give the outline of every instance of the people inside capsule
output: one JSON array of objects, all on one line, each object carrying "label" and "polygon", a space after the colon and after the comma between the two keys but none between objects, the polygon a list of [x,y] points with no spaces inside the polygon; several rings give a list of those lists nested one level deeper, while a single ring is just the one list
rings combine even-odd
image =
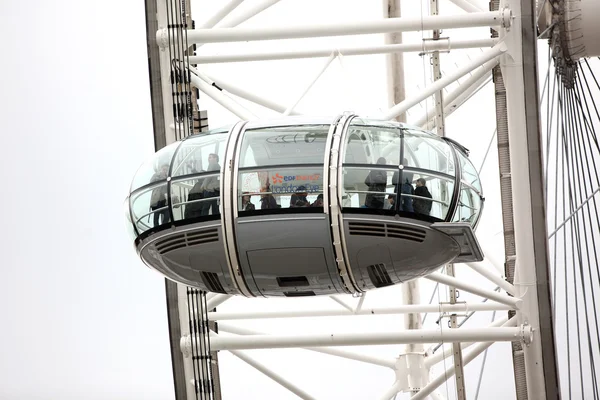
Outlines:
[{"label": "people inside capsule", "polygon": [[[218,200],[220,188],[219,177],[218,173],[214,175],[206,177],[202,185],[204,199],[210,199],[214,198],[214,200],[204,200],[202,208],[201,215],[205,216],[210,214],[215,215],[219,214]],[[216,171],[220,171],[219,158],[217,154],[211,153],[208,158],[209,163],[207,170],[209,172]]]},{"label": "people inside capsule", "polygon": [[425,215],[430,215],[432,205],[432,201],[427,199],[432,199],[432,196],[428,189],[426,185],[426,181],[423,177],[416,180],[416,187],[414,193],[416,197],[413,200],[414,212]]},{"label": "people inside capsule", "polygon": [[[414,212],[413,201],[414,189],[412,185],[413,173],[403,171],[403,180],[400,186],[400,204],[399,211]],[[399,176],[399,172],[395,171],[392,179],[392,183],[395,187],[394,193],[398,196]],[[408,160],[404,157],[402,167],[404,167],[408,164]]]},{"label": "people inside capsule", "polygon": [[[378,209],[382,209],[384,206],[385,193],[387,184],[387,174],[385,170],[375,169],[370,171],[365,180],[369,192],[366,196],[365,203],[366,208]],[[382,165],[386,165],[386,160],[383,156],[377,160],[377,164]],[[381,192],[381,194],[377,193],[372,192]]]},{"label": "people inside capsule", "polygon": [[248,192],[243,192],[242,195],[242,204],[241,211],[250,211],[255,210],[255,206],[251,201],[250,194],[249,196]]},{"label": "people inside capsule", "polygon": [[308,192],[307,194],[306,187],[301,185],[302,186],[298,186],[296,193],[295,193],[291,196],[290,203],[290,208],[293,208],[306,207],[310,206],[310,203],[307,198]]},{"label": "people inside capsule", "polygon": [[[187,200],[187,204],[185,207],[184,218],[186,219],[200,217],[202,214],[202,210],[204,202],[201,200],[204,199],[204,191],[202,187],[204,182],[204,178],[199,178],[196,182],[188,194]],[[200,170],[194,173],[200,173],[205,171]]]},{"label": "people inside capsule", "polygon": [[309,206],[314,207],[323,207],[323,195],[322,193],[318,195],[316,200]]},{"label": "people inside capsule", "polygon": [[270,192],[270,185],[268,181],[267,181],[265,185],[261,189],[261,193],[262,191],[260,202],[261,200],[261,210],[270,209],[274,209],[278,208],[278,205],[274,197]]},{"label": "people inside capsule", "polygon": [[[161,224],[168,223],[170,219],[167,204],[167,184],[158,187],[152,190],[150,204],[150,209],[154,212],[153,217],[153,226],[155,227]],[[169,169],[169,164],[162,164],[159,169],[151,178],[150,183],[166,180]]]}]

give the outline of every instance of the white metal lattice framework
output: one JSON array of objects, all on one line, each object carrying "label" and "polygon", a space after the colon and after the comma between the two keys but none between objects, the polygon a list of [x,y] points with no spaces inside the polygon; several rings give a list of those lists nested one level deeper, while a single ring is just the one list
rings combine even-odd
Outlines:
[{"label": "white metal lattice framework", "polygon": [[[182,136],[183,124],[173,123],[172,67],[176,52],[172,49],[175,40],[198,46],[195,55],[187,53],[181,56],[188,65],[191,85],[199,90],[210,112],[229,120],[298,114],[300,106],[317,100],[309,95],[327,80],[333,77],[328,72],[338,60],[341,71],[335,72],[346,76],[349,56],[377,57],[383,54],[411,53],[421,64],[418,88],[407,79],[407,97],[388,108],[369,113],[387,120],[408,113],[410,123],[444,131],[445,120],[482,91],[490,81],[492,69],[499,65],[506,90],[506,115],[510,146],[511,184],[516,247],[514,283],[507,282],[500,262],[505,256],[488,241],[487,260],[480,264],[456,265],[456,278],[438,271],[419,282],[423,295],[433,288],[430,304],[422,304],[417,288],[402,288],[414,304],[403,304],[398,288],[388,288],[355,298],[331,295],[330,299],[245,300],[219,294],[207,296],[207,309],[220,308],[208,314],[210,321],[219,321],[219,331],[211,334],[211,350],[226,351],[288,390],[274,393],[267,385],[254,398],[282,398],[282,393],[303,398],[393,398],[400,392],[415,398],[470,397],[480,394],[481,378],[473,369],[462,369],[476,359],[484,370],[485,358],[477,358],[495,343],[520,341],[524,349],[525,375],[514,384],[518,393],[527,393],[528,399],[559,398],[549,297],[547,248],[539,126],[536,56],[536,9],[531,0],[502,0],[497,10],[489,11],[487,3],[470,0],[453,0],[440,4],[423,0],[415,13],[398,18],[344,18],[354,2],[334,2],[339,14],[315,9],[295,17],[294,12],[308,6],[308,2],[267,0],[231,0],[220,4],[197,0],[190,3],[158,0],[156,43],[159,47],[165,134],[168,142]],[[256,390],[255,375],[249,375],[229,358],[221,357],[224,399],[235,381],[245,392]],[[513,376],[502,371],[513,368],[509,358],[488,368],[496,379],[486,380],[488,395],[507,389],[514,397]],[[168,9],[194,13],[196,28],[177,31],[167,20]],[[185,290],[180,288],[181,349],[188,355],[193,338],[189,336]],[[184,361],[187,398],[196,398],[191,363]],[[324,387],[311,370],[329,372],[330,391],[317,392]],[[380,34],[406,32],[410,40],[385,42]],[[375,72],[365,71],[342,84],[363,83],[374,77]],[[352,43],[359,35],[378,35],[382,43]],[[388,369],[387,387],[373,367]],[[446,286],[460,291],[461,297],[448,299]],[[319,356],[313,364],[307,355],[316,353],[332,356],[332,361]],[[449,379],[458,371],[468,387]],[[473,124],[475,117],[462,115],[462,124]],[[426,313],[435,313],[438,321],[426,323]],[[328,109],[346,110],[332,99]],[[284,352],[281,348],[309,350],[304,353]],[[482,141],[471,133],[462,141]],[[254,62],[267,72],[258,76]],[[452,13],[434,12],[447,5]],[[447,126],[446,134],[452,138],[457,133]],[[286,15],[284,3],[295,3]],[[251,42],[245,48],[228,43]],[[456,33],[467,29],[474,29],[472,34]],[[288,76],[287,80],[275,79],[277,74]],[[370,346],[348,350],[347,346]],[[508,346],[500,347],[510,357]],[[484,322],[492,312],[492,322]],[[500,213],[488,207],[487,213]],[[335,301],[335,309],[326,305]]]}]

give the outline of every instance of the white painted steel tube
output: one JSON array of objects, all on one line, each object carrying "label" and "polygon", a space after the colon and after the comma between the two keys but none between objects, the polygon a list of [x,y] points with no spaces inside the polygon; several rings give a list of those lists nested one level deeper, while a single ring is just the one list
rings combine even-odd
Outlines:
[{"label": "white painted steel tube", "polygon": [[[423,388],[417,393],[412,396],[410,400],[420,400],[425,398],[432,393],[448,379],[455,374],[455,368],[453,365],[444,372],[433,379]],[[467,365],[469,363],[493,344],[495,342],[492,341],[488,342],[484,342],[474,345],[471,350],[463,354],[463,365]],[[515,316],[503,325],[507,326],[514,323]],[[501,328],[493,328],[496,329],[503,329]]]},{"label": "white painted steel tube", "polygon": [[200,24],[199,29],[204,29],[213,27],[225,17],[228,15],[245,0],[232,0],[224,6],[216,13],[210,18],[201,25]]},{"label": "white painted steel tube", "polygon": [[379,398],[382,400],[390,400],[395,398],[400,389],[400,383],[399,381],[395,381],[393,385]]},{"label": "white painted steel tube", "polygon": [[491,290],[483,289],[459,279],[455,278],[436,272],[434,272],[424,277],[427,279],[463,290],[467,292],[505,304],[518,309],[523,300],[516,298],[503,295]]},{"label": "white painted steel tube", "polygon": [[231,296],[232,295],[222,294],[218,294],[209,300],[207,300],[207,308],[208,310],[212,310],[224,302],[228,300]]},{"label": "white painted steel tube", "polygon": [[[334,348],[320,347],[318,348],[303,348],[306,350],[327,354],[339,357],[385,367],[394,369],[396,365],[396,360],[365,354],[357,353],[345,350]],[[219,325],[220,331],[230,333],[241,335],[263,335],[266,333],[231,325],[224,323]]]},{"label": "white painted steel tube", "polygon": [[[514,286],[501,277],[496,273],[496,269],[492,266],[483,262],[479,263],[466,263],[466,265],[495,284],[508,293],[514,296],[516,292]],[[487,268],[488,266],[492,268]]]},{"label": "white painted steel tube", "polygon": [[463,10],[470,13],[483,11],[484,10],[467,0],[450,0],[450,1]]},{"label": "white painted steel tube", "polygon": [[[425,358],[424,363],[427,368],[430,368],[434,365],[453,355],[452,345],[448,345],[440,349],[434,354]],[[515,318],[511,319],[510,324],[507,316],[497,320],[488,326],[489,328],[500,327],[515,327],[517,322]],[[476,343],[474,342],[467,343],[461,343],[461,348],[466,349]]]},{"label": "white painted steel tube", "polygon": [[281,0],[263,0],[263,1],[246,10],[242,13],[231,18],[218,26],[218,28],[225,28],[234,27],[246,21],[270,7]]},{"label": "white painted steel tube", "polygon": [[447,303],[426,305],[426,304],[407,305],[387,308],[364,308],[351,312],[346,310],[334,309],[305,310],[293,311],[275,311],[241,312],[209,312],[208,317],[210,321],[264,319],[315,317],[352,316],[357,315],[370,316],[377,315],[390,315],[412,313],[412,314],[423,313],[434,313],[438,312],[449,313],[467,313],[471,311],[498,311],[511,310],[516,308],[504,304],[489,301],[484,303],[460,303],[452,305]]},{"label": "white painted steel tube", "polygon": [[310,90],[323,74],[337,56],[332,53],[327,59],[322,68],[293,104],[284,111],[283,115],[288,116],[294,109],[297,105],[304,97]]},{"label": "white painted steel tube", "polygon": [[302,399],[311,400],[316,399],[307,393],[281,376],[248,355],[244,352],[240,351],[231,351],[232,354],[237,357],[276,382],[296,395]]},{"label": "white painted steel tube", "polygon": [[[264,98],[230,83],[225,81],[206,74],[204,74],[205,76],[221,88],[234,95],[259,105],[277,112],[282,113],[286,110],[286,106],[283,105],[269,99]],[[299,112],[292,111],[289,115],[299,115]]]},{"label": "white painted steel tube", "polygon": [[[464,93],[476,90],[481,83],[491,75],[491,70],[498,64],[498,60],[494,59],[485,63],[481,67],[474,70],[470,77],[460,84],[460,86],[444,97],[444,106],[445,108],[450,106]],[[411,124],[418,126],[422,126],[424,125],[435,116],[435,108],[432,107],[427,113],[416,120]]]},{"label": "white painted steel tube", "polygon": [[328,297],[330,298],[337,303],[347,310],[353,313],[354,313],[354,309],[342,300],[335,296],[332,295]]},{"label": "white painted steel tube", "polygon": [[195,86],[201,91],[238,117],[243,120],[253,120],[257,118],[254,115],[226,96],[216,88],[206,83],[196,75],[190,73],[192,84]]},{"label": "white painted steel tube", "polygon": [[505,52],[507,48],[505,44],[500,42],[490,49],[482,53],[452,73],[434,82],[418,94],[396,105],[381,116],[384,119],[392,119],[402,114],[415,105],[424,100],[436,92],[442,89],[478,67],[496,58]]},{"label": "white painted steel tube", "polygon": [[264,61],[309,58],[317,58],[326,57],[331,54],[340,54],[344,56],[350,56],[412,52],[445,51],[474,48],[480,48],[493,47],[499,40],[494,38],[465,40],[452,40],[446,38],[435,41],[431,40],[425,40],[419,43],[410,43],[390,45],[361,46],[306,50],[284,51],[271,51],[247,53],[205,55],[189,56],[190,64],[226,63],[235,62]]},{"label": "white painted steel tube", "polygon": [[244,337],[222,337],[215,335],[211,335],[211,350],[220,350],[259,349],[335,346],[353,346],[424,343],[445,342],[488,341],[512,341],[525,339],[524,335],[530,335],[528,327],[513,328],[455,329],[441,330],[437,329],[429,330],[416,330],[397,332],[378,332],[343,334],[284,335],[254,335],[250,338]]},{"label": "white painted steel tube", "polygon": [[[508,13],[498,12],[480,12],[467,14],[442,16],[425,16],[421,18],[403,18],[383,19],[367,21],[352,21],[325,25],[319,24],[291,25],[276,27],[230,28],[221,28],[188,30],[187,39],[189,44],[198,43],[207,43],[285,39],[353,35],[426,30],[499,26],[503,24],[510,25],[510,19]],[[164,34],[160,31],[156,34],[161,38]]]}]

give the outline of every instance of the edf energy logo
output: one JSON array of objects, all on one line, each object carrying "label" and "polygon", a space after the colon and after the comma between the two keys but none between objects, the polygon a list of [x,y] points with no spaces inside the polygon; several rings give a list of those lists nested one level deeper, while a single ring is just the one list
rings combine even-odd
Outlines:
[{"label": "edf energy logo", "polygon": [[282,183],[285,177],[280,175],[279,173],[276,173],[276,175],[272,177],[272,180],[273,184],[278,184]]},{"label": "edf energy logo", "polygon": [[320,186],[321,174],[291,175],[284,175],[277,173],[271,176],[272,184],[274,185],[272,188],[273,193],[296,193],[302,185],[304,187],[299,190],[304,191],[309,193],[314,192],[320,192]]}]

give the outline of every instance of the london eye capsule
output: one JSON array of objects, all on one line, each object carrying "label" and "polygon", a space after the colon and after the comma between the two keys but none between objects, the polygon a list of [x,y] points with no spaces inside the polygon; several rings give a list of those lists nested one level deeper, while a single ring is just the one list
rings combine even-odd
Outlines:
[{"label": "london eye capsule", "polygon": [[425,275],[450,262],[481,261],[483,256],[473,232],[479,219],[483,203],[482,191],[478,173],[468,159],[468,151],[457,143],[400,123],[362,119],[350,114],[333,118],[288,118],[280,120],[237,123],[231,127],[191,136],[162,149],[140,167],[133,180],[128,201],[128,217],[135,239],[136,249],[143,261],[172,280],[207,291],[248,296],[301,296],[355,293],[404,282]]}]

